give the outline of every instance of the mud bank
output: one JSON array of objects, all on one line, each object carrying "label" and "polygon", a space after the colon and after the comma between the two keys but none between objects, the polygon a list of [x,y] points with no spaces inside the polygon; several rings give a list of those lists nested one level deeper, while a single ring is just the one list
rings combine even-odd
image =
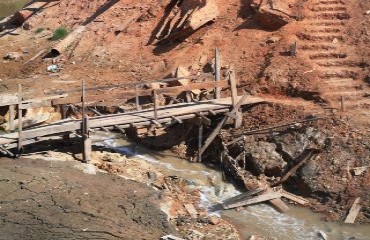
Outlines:
[{"label": "mud bank", "polygon": [[158,239],[163,235],[176,232],[167,221],[167,217],[159,208],[158,198],[154,191],[143,184],[118,177],[118,176],[100,173],[92,176],[74,168],[77,162],[62,162],[20,159],[16,161],[2,158],[0,162],[0,186],[2,195],[0,217],[1,215],[0,230],[2,239],[64,239],[68,238],[91,239],[103,238],[108,239],[136,239],[140,232],[140,239]]}]

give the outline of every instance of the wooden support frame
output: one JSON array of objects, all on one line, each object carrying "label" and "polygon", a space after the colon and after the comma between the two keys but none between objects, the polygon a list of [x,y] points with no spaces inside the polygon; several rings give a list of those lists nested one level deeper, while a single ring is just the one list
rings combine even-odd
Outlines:
[{"label": "wooden support frame", "polygon": [[82,80],[82,92],[81,96],[82,108],[82,121],[81,126],[82,138],[83,158],[83,162],[88,163],[91,159],[91,148],[92,150],[91,144],[91,140],[89,137],[89,119],[87,115],[86,116],[85,101],[85,82],[86,81]]},{"label": "wooden support frame", "polygon": [[[236,79],[234,71],[230,71],[229,74],[229,79],[231,91],[231,95],[232,103],[233,107],[235,107],[237,103],[238,95],[237,90],[237,86]],[[235,120],[235,122],[234,127],[237,128],[241,127],[242,123],[242,115],[239,109],[237,109],[234,114],[236,116],[232,118],[236,119]]]},{"label": "wooden support frame", "polygon": [[155,88],[152,93],[153,94],[154,108],[154,119],[157,120],[158,120],[158,96],[157,91]]}]

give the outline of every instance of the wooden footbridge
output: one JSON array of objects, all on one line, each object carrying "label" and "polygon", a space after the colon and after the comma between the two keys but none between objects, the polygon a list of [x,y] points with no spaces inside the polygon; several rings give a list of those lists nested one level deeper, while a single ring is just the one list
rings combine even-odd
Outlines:
[{"label": "wooden footbridge", "polygon": [[[9,98],[5,101],[0,102],[0,107],[9,107],[9,132],[0,136],[0,151],[12,155],[13,148],[21,154],[23,146],[37,142],[51,136],[67,136],[71,133],[79,133],[83,137],[84,160],[89,161],[91,149],[91,141],[88,135],[91,129],[111,127],[122,129],[133,127],[139,128],[146,127],[159,127],[168,126],[175,123],[180,123],[184,120],[197,118],[199,125],[199,153],[198,160],[202,159],[201,155],[210,143],[209,138],[203,143],[203,124],[209,125],[211,120],[206,116],[220,114],[226,114],[222,126],[229,119],[234,119],[236,126],[241,124],[241,115],[238,109],[243,105],[264,102],[261,98],[250,96],[238,96],[235,77],[231,71],[226,80],[221,80],[218,73],[210,82],[209,75],[202,79],[198,76],[158,80],[146,82],[118,85],[114,87],[122,87],[126,88],[117,94],[91,95],[85,94],[98,88],[85,89],[84,82],[78,95],[73,95],[76,91],[66,92],[60,95],[45,97],[37,99],[23,99],[20,85],[18,92],[13,99]],[[62,120],[49,124],[23,129],[22,120],[22,110],[37,106],[52,106],[61,108]],[[85,110],[89,104],[96,104],[101,101],[110,100],[131,99],[135,99],[136,110],[122,113],[103,115],[88,117]],[[196,89],[214,93],[213,100],[198,101],[194,100],[186,103],[175,103],[172,99],[179,94],[187,94]],[[82,104],[82,119],[74,119],[66,118],[65,104]],[[155,89],[151,88],[147,89],[140,88],[149,83],[167,83],[182,79],[188,79],[190,83],[180,86],[169,86]],[[139,98],[143,96],[151,97],[153,103],[151,108],[140,110],[141,106]],[[158,95],[170,97],[170,105],[158,106]],[[220,93],[222,89],[229,89],[232,97],[221,98]],[[18,118],[18,126],[14,126],[16,114]],[[219,132],[209,137],[214,138]],[[223,127],[218,125],[218,131]]]}]

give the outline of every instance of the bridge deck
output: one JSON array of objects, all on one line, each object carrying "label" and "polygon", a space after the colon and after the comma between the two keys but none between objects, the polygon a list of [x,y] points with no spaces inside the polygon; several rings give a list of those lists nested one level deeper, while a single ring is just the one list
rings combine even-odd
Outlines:
[{"label": "bridge deck", "polygon": [[[149,109],[140,111],[125,113],[105,115],[89,118],[89,128],[97,128],[118,125],[123,128],[127,128],[131,126],[148,126],[154,122],[163,123],[171,122],[175,116],[176,117],[183,120],[195,117],[197,113],[208,115],[212,111],[218,113],[227,112],[231,106],[231,98],[223,98],[214,100],[166,106],[157,109],[157,119],[155,119],[153,109]],[[22,137],[24,141],[24,145],[26,145],[28,140],[30,139],[52,135],[59,135],[72,132],[81,129],[82,121],[78,120],[67,119],[47,125],[45,125],[23,130]],[[15,147],[18,140],[18,132],[0,135],[0,145],[10,144],[5,147],[9,149]],[[245,99],[243,105],[263,102],[264,100],[260,98],[250,96]]]}]

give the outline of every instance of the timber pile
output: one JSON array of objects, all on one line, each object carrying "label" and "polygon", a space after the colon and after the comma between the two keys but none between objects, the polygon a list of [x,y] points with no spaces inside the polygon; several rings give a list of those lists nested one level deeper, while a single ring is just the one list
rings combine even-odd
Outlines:
[{"label": "timber pile", "polygon": [[204,1],[196,0],[181,1],[172,1],[167,8],[168,10],[162,20],[159,24],[159,30],[155,36],[158,41],[161,41],[165,39],[172,40],[185,38],[192,33],[209,23],[215,21],[215,20],[219,13],[215,0],[202,0]]}]

